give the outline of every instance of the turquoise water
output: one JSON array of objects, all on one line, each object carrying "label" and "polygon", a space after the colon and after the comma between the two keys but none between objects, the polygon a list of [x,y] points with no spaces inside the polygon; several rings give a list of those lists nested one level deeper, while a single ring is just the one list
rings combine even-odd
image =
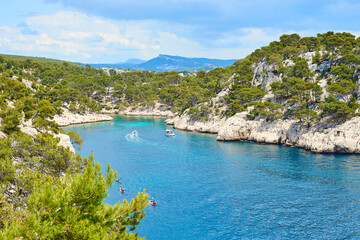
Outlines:
[{"label": "turquoise water", "polygon": [[[360,239],[360,155],[314,154],[305,150],[275,145],[266,145],[244,142],[217,142],[214,135],[193,133],[175,130],[176,137],[166,137],[164,133],[166,126],[162,119],[116,117],[112,126],[109,122],[79,125],[65,128],[66,131],[76,131],[84,141],[83,149],[77,153],[87,157],[92,149],[96,160],[100,162],[105,169],[109,162],[119,173],[126,191],[125,195],[118,192],[119,184],[115,184],[110,190],[110,195],[106,201],[113,204],[124,198],[129,200],[144,189],[158,202],[158,206],[149,206],[146,210],[147,215],[136,230],[140,235],[152,240],[159,239]],[[130,134],[135,128],[139,132],[137,137]]]}]

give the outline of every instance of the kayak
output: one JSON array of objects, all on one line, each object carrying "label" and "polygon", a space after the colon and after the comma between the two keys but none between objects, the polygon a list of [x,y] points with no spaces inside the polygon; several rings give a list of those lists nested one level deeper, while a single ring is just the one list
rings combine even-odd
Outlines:
[{"label": "kayak", "polygon": [[121,188],[118,190],[122,193],[125,193],[125,190]]},{"label": "kayak", "polygon": [[156,202],[152,201],[149,200],[149,204],[155,206],[157,206]]}]

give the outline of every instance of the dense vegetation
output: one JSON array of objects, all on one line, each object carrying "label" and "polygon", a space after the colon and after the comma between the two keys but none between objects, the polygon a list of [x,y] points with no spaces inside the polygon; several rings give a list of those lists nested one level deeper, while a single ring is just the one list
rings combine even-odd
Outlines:
[{"label": "dense vegetation", "polygon": [[[315,37],[305,37],[301,38],[298,34],[282,35],[279,41],[275,41],[266,46],[256,50],[243,60],[240,60],[237,64],[248,71],[235,72],[236,76],[231,89],[226,97],[228,106],[227,115],[231,115],[249,108],[255,116],[264,117],[268,119],[287,118],[299,119],[307,123],[315,123],[322,119],[326,121],[343,121],[356,115],[356,109],[360,107],[356,101],[358,90],[358,81],[360,45],[360,39],[349,33],[337,33],[329,32],[324,34],[319,34]],[[269,88],[262,86],[255,87],[253,80],[253,66],[261,63],[267,64],[268,68],[262,75],[270,73],[277,77],[280,81],[272,82]],[[270,90],[275,99],[269,102],[265,96]],[[315,70],[310,71],[309,64],[315,64]],[[320,86],[321,80],[325,80],[325,87]],[[309,52],[312,59],[306,58]]]},{"label": "dense vegetation", "polygon": [[[131,232],[145,215],[143,210],[148,204],[146,192],[141,193],[129,203],[125,200],[114,205],[103,204],[103,200],[117,175],[109,166],[104,177],[100,165],[94,161],[91,154],[89,159],[83,158],[64,147],[58,145],[60,139],[55,135],[64,131],[51,119],[57,114],[61,113],[64,106],[76,112],[89,111],[98,111],[102,107],[94,100],[89,98],[86,93],[80,90],[86,86],[71,85],[75,83],[72,79],[70,84],[59,84],[71,78],[70,72],[74,73],[78,72],[79,78],[89,75],[93,77],[105,75],[100,71],[95,69],[85,68],[64,62],[33,62],[29,60],[5,58],[0,56],[0,116],[1,120],[0,131],[0,239],[138,239],[137,234]],[[71,131],[69,135],[73,143],[80,148],[83,140]],[[27,127],[33,129],[27,134],[20,130]]]},{"label": "dense vegetation", "polygon": [[13,210],[13,206],[4,199],[4,197],[0,198],[1,209],[0,222],[3,231],[0,233],[1,239],[18,239],[22,238],[31,239],[138,239],[137,233],[129,233],[125,231],[135,229],[139,222],[145,215],[143,210],[147,205],[148,196],[144,193],[139,193],[130,203],[125,200],[114,205],[110,205],[102,203],[107,194],[109,188],[117,177],[117,173],[112,171],[109,165],[104,178],[102,173],[100,164],[93,161],[91,154],[81,173],[72,173],[68,171],[64,177],[60,179],[58,178],[51,181],[47,180],[42,183],[32,186],[34,193],[30,195],[27,201],[27,211],[20,209]]},{"label": "dense vegetation", "polygon": [[208,100],[224,88],[227,81],[233,72],[230,67],[226,69],[218,68],[208,72],[200,71],[196,75],[180,76],[178,72],[163,72],[157,73],[146,71],[133,71],[116,74],[115,70],[110,70],[109,75],[103,71],[89,66],[83,67],[65,62],[61,63],[49,62],[36,62],[28,59],[22,60],[5,59],[0,57],[0,71],[9,76],[18,75],[32,82],[32,86],[36,91],[36,98],[48,100],[56,109],[63,105],[69,108],[69,110],[80,113],[84,113],[87,111],[99,111],[107,105],[116,105],[116,108],[121,108],[133,105],[137,106],[138,104],[152,106],[157,101],[167,104],[173,108],[175,112],[182,112],[186,109],[197,104]]}]

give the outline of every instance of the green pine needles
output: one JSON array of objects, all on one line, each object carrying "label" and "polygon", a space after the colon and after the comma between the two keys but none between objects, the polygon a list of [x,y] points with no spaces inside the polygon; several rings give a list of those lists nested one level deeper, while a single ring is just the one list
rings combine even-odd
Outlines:
[{"label": "green pine needles", "polygon": [[129,231],[135,230],[141,219],[145,216],[144,209],[148,204],[148,195],[144,192],[140,193],[133,199],[129,203],[125,200],[114,205],[102,203],[108,195],[108,190],[112,185],[118,174],[111,169],[110,164],[104,177],[101,171],[101,165],[93,160],[93,155],[91,154],[82,173],[73,174],[69,172],[59,179],[53,182],[49,181],[36,187],[32,194],[29,196],[26,211],[20,210],[12,215],[24,217],[21,219],[17,218],[9,219],[2,219],[3,230],[0,234],[0,239],[140,239],[137,234]]}]

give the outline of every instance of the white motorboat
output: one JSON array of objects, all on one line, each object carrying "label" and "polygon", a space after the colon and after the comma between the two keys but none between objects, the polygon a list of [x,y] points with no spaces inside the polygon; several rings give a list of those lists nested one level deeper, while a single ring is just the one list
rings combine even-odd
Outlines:
[{"label": "white motorboat", "polygon": [[175,134],[172,130],[168,129],[166,129],[165,134],[168,136],[175,136]]}]

